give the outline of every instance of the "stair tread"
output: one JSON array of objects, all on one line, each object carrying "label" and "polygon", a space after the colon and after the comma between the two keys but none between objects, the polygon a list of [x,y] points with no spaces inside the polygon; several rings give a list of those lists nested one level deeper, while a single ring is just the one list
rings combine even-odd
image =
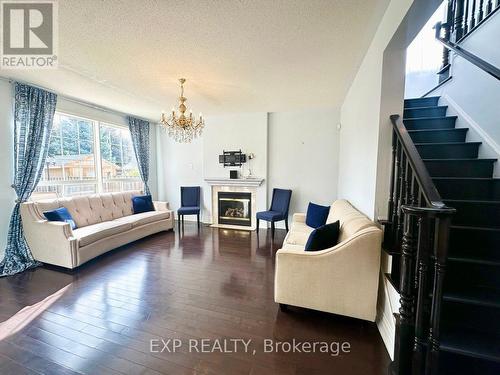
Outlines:
[{"label": "stair tread", "polygon": [[416,121],[427,120],[431,120],[448,119],[452,119],[452,118],[456,119],[459,117],[457,116],[429,116],[431,117],[426,117],[408,118],[403,118],[403,121],[413,121],[418,120]]},{"label": "stair tread", "polygon": [[444,108],[448,108],[448,106],[446,105],[437,105],[435,106],[429,106],[415,107],[405,108],[408,110],[418,110],[429,109]]},{"label": "stair tread", "polygon": [[487,306],[496,308],[500,308],[500,291],[488,288],[474,287],[470,287],[460,290],[456,290],[446,291],[442,294],[445,301],[450,301],[478,305],[483,306]]},{"label": "stair tread", "polygon": [[444,199],[444,201],[449,202],[471,203],[478,204],[500,204],[500,200],[484,200],[464,199]]},{"label": "stair tread", "polygon": [[491,158],[452,158],[448,159],[438,158],[429,158],[425,159],[421,159],[424,161],[441,161],[454,162],[473,161],[477,161],[494,162],[498,160],[499,159]]},{"label": "stair tread", "polygon": [[414,143],[415,146],[431,146],[454,145],[480,145],[483,143],[481,142],[437,142],[433,143]]},{"label": "stair tread", "polygon": [[468,128],[438,128],[436,129],[415,129],[407,130],[409,134],[410,133],[429,132],[441,132],[445,131],[452,132],[463,131],[467,131],[470,129]]},{"label": "stair tread", "polygon": [[500,339],[498,336],[491,334],[487,334],[470,330],[462,329],[447,330],[445,329],[441,338],[441,349],[447,351],[464,355],[493,361],[500,362],[500,346],[498,343]]},{"label": "stair tread", "polygon": [[452,225],[451,224],[450,229],[467,230],[486,231],[490,231],[499,232],[500,235],[500,228],[484,227],[479,227],[463,225]]},{"label": "stair tread", "polygon": [[466,180],[481,181],[500,181],[500,178],[488,177],[432,177],[432,179],[447,180],[458,180],[462,181]]},{"label": "stair tread", "polygon": [[450,261],[465,263],[470,263],[482,265],[496,266],[500,266],[500,259],[499,261],[487,259],[470,257],[471,256],[449,256],[448,259]]}]

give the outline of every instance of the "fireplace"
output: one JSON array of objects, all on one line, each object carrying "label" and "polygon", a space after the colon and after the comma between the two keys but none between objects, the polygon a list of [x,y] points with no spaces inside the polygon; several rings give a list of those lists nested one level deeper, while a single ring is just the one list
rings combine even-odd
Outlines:
[{"label": "fireplace", "polygon": [[221,224],[244,226],[251,226],[251,193],[243,192],[218,192],[218,223]]}]

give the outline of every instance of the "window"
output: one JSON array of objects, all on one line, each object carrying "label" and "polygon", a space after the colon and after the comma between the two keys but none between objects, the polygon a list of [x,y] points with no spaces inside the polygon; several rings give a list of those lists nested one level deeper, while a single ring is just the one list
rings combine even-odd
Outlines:
[{"label": "window", "polygon": [[140,178],[129,130],[126,128],[56,112],[49,146],[48,154],[41,179],[33,195],[34,199],[39,199],[47,197],[81,195],[102,192],[137,190],[143,189],[143,184]]},{"label": "window", "polygon": [[129,130],[124,128],[114,126],[107,124],[100,124],[100,136],[99,136],[101,160],[101,170],[104,192],[133,190],[144,188],[139,173]]}]

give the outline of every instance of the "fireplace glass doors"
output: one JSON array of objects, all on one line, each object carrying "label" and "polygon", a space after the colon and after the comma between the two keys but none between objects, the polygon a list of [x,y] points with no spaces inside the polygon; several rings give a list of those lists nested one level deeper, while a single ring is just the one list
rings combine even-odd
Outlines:
[{"label": "fireplace glass doors", "polygon": [[242,226],[251,226],[251,193],[239,192],[218,192],[218,224],[224,224]]}]

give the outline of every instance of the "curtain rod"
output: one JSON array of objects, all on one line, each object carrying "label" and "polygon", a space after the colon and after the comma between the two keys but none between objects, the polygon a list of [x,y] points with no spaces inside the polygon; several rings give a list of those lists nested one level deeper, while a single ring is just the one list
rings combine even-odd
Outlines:
[{"label": "curtain rod", "polygon": [[64,99],[68,101],[88,107],[94,109],[100,110],[104,112],[111,113],[127,117],[128,116],[147,121],[152,124],[156,124],[158,122],[146,118],[137,116],[115,110],[108,107],[103,106],[84,101],[73,97],[58,93],[57,91],[50,89],[40,85],[32,84],[32,83],[16,79],[0,76],[0,80],[2,80],[11,83],[17,82],[35,87],[46,91],[51,92]]}]

